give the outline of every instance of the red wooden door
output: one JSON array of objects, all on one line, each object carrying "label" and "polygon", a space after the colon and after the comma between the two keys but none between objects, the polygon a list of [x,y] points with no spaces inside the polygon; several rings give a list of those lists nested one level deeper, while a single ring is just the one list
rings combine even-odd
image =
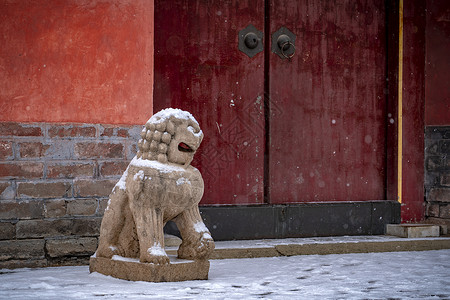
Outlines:
[{"label": "red wooden door", "polygon": [[155,71],[154,112],[170,106],[186,110],[192,113],[200,124],[205,136],[201,146],[192,164],[201,171],[205,184],[205,193],[201,204],[259,204],[264,202],[264,105],[263,101],[264,85],[264,55],[260,54],[250,58],[237,49],[238,39],[238,31],[253,23],[261,31],[264,27],[264,1],[209,1],[175,0],[173,1],[155,1]]},{"label": "red wooden door", "polygon": [[271,109],[270,122],[269,181],[271,203],[347,200],[385,200],[385,110],[386,104],[384,92],[385,84],[385,22],[384,1],[375,0],[353,1],[294,1],[272,0],[270,7],[270,31],[275,32],[283,25],[296,35],[296,52],[291,60],[281,59],[276,55],[270,55],[270,99]]},{"label": "red wooden door", "polygon": [[[385,22],[384,1],[294,1],[282,0],[261,1],[155,1],[155,74],[154,111],[167,107],[176,107],[190,111],[197,119],[205,134],[205,139],[193,163],[202,172],[205,183],[205,194],[201,204],[250,204],[348,200],[348,201],[384,199],[385,131]],[[238,49],[238,32],[250,24],[265,32],[263,42],[265,46],[263,51],[250,58]],[[271,35],[281,27],[286,27],[296,35],[296,53],[290,61],[270,52]]]}]

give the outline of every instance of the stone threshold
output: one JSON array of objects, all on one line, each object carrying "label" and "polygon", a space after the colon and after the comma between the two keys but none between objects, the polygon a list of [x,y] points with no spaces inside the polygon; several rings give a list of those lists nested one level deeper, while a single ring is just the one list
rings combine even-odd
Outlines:
[{"label": "stone threshold", "polygon": [[[224,241],[219,241],[215,242],[216,248],[209,259],[217,259],[252,258],[265,257],[287,256],[302,255],[317,255],[340,254],[381,252],[420,251],[450,249],[450,237],[416,238],[401,238],[390,236],[341,236],[339,237],[294,238],[280,239],[250,240]],[[166,252],[170,255],[176,255],[177,247],[166,247]]]}]

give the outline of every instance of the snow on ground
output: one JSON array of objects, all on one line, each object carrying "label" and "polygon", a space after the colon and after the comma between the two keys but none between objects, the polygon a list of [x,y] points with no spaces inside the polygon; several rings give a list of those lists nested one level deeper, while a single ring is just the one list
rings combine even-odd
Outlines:
[{"label": "snow on ground", "polygon": [[450,299],[450,249],[436,251],[376,253],[328,255],[317,255],[245,259],[211,260],[210,280],[166,283],[130,282],[109,277],[96,273],[89,274],[88,266],[29,269],[0,270],[0,299],[178,299],[346,299],[406,299],[410,298],[423,299]]}]

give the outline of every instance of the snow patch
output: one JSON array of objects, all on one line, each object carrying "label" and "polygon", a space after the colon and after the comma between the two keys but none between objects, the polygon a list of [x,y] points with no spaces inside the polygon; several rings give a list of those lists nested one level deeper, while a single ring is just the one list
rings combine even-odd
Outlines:
[{"label": "snow patch", "polygon": [[109,249],[112,251],[116,251],[117,249],[117,247],[111,245],[110,247],[109,245]]},{"label": "snow patch", "polygon": [[180,185],[187,184],[191,185],[191,182],[187,179],[183,177],[179,178],[176,182],[177,187],[178,186]]},{"label": "snow patch", "polygon": [[164,249],[162,248],[160,243],[155,243],[152,247],[147,250],[149,254],[156,256],[167,256],[167,255]]},{"label": "snow patch", "polygon": [[117,187],[122,190],[126,190],[126,179],[128,175],[128,168],[130,167],[127,167],[127,168],[123,174],[120,179],[115,186],[113,190]]},{"label": "snow patch", "polygon": [[204,232],[202,236],[202,239],[211,239],[212,241],[212,237],[209,233],[205,232]]},{"label": "snow patch", "polygon": [[208,232],[208,230],[204,223],[202,222],[198,222],[194,224],[194,230],[199,233],[206,232]]},{"label": "snow patch", "polygon": [[203,133],[201,129],[200,131],[196,133],[194,128],[192,126],[188,126],[187,129],[190,132],[196,137],[200,137],[204,134]]},{"label": "snow patch", "polygon": [[124,257],[117,255],[113,255],[112,258],[112,260],[120,261],[131,262],[135,262],[139,263],[140,262],[138,258],[134,258]]},{"label": "snow patch", "polygon": [[171,163],[166,163],[164,164],[154,160],[150,160],[138,158],[135,156],[131,162],[129,164],[137,167],[158,169],[161,173],[179,172],[182,172],[186,170],[182,167]]},{"label": "snow patch", "polygon": [[198,123],[191,113],[182,110],[180,109],[168,108],[160,111],[152,116],[147,122],[148,123],[158,124],[170,119],[172,116],[179,119],[190,120],[198,124]]},{"label": "snow patch", "polygon": [[139,170],[134,176],[133,178],[135,181],[139,179],[142,180],[144,179],[144,172],[143,170]]},{"label": "snow patch", "polygon": [[51,285],[44,282],[39,282],[41,283],[31,284],[30,287],[32,289],[45,289],[43,290],[55,289],[56,287]]}]

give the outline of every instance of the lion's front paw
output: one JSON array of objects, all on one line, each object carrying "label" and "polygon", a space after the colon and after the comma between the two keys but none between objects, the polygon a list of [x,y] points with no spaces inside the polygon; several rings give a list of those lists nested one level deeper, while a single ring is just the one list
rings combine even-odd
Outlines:
[{"label": "lion's front paw", "polygon": [[182,259],[205,259],[211,254],[215,247],[214,242],[209,233],[204,232],[197,241],[193,242],[187,242],[183,241],[178,250],[178,257]]},{"label": "lion's front paw", "polygon": [[142,253],[140,257],[140,261],[143,263],[166,264],[169,264],[170,262],[169,258],[166,253],[164,249],[159,245],[161,244],[155,244],[155,245],[148,249],[146,253]]},{"label": "lion's front paw", "polygon": [[115,246],[110,245],[110,246],[103,245],[99,245],[98,250],[97,248],[96,255],[97,257],[110,258],[115,255],[119,255],[119,251],[117,247]]}]

